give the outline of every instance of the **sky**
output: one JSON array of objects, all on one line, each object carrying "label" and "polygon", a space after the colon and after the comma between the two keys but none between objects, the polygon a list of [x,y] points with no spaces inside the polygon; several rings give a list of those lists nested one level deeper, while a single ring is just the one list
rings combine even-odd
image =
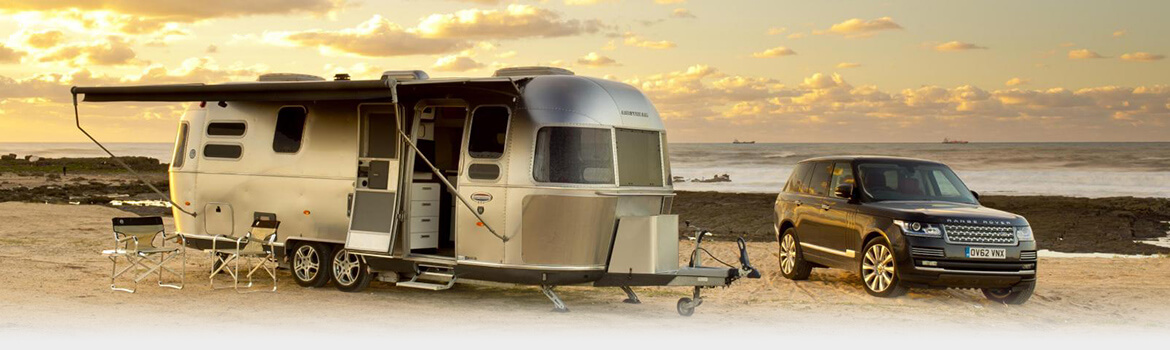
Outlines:
[{"label": "sky", "polygon": [[[938,142],[945,138],[985,142],[1071,142],[1170,141],[1170,29],[1170,1],[829,1],[597,0],[6,0],[0,2],[0,142],[78,142],[87,140],[74,126],[69,87],[82,86],[253,81],[262,73],[291,72],[324,76],[347,72],[356,79],[377,79],[383,70],[426,70],[432,77],[489,76],[498,68],[533,65],[558,66],[585,75],[629,83],[646,93],[664,117],[671,142],[726,142],[736,139],[763,142]],[[184,104],[139,103],[81,104],[84,125],[101,140],[113,142],[172,142]]]}]

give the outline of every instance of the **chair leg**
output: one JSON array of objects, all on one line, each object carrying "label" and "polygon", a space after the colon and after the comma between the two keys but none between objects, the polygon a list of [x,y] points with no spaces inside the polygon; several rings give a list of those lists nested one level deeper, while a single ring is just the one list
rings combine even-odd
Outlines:
[{"label": "chair leg", "polygon": [[[111,290],[131,293],[135,293],[137,288],[138,282],[137,278],[133,279],[134,283],[134,288],[124,288],[116,286],[116,279],[133,270],[136,272],[140,270],[138,267],[140,267],[140,262],[131,255],[122,254],[110,255],[112,263],[112,270],[110,286]],[[120,270],[117,267],[117,259],[120,256],[127,260],[128,266]]]},{"label": "chair leg", "polygon": [[[213,263],[218,262],[219,266],[213,270],[209,276],[209,280],[210,284],[213,289],[224,289],[235,288],[235,284],[238,284],[238,270],[235,270],[229,267],[229,264],[238,263],[239,256],[231,254],[224,256],[219,255],[218,252],[213,251],[212,255],[214,258]],[[227,273],[231,278],[234,286],[226,287],[225,286],[217,287],[215,283],[215,276],[221,273]]]}]

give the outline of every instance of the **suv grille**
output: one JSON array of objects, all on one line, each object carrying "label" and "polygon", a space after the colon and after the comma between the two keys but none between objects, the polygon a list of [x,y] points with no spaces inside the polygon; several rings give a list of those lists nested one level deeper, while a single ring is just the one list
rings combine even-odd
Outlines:
[{"label": "suv grille", "polygon": [[911,255],[921,257],[945,257],[944,249],[924,247],[911,247],[910,249]]},{"label": "suv grille", "polygon": [[946,239],[949,243],[972,244],[997,245],[1016,245],[1015,227],[1009,226],[962,225],[944,224],[942,226]]},{"label": "suv grille", "polygon": [[1023,260],[1036,260],[1037,258],[1037,252],[1035,251],[1022,251],[1020,254],[1020,258]]}]

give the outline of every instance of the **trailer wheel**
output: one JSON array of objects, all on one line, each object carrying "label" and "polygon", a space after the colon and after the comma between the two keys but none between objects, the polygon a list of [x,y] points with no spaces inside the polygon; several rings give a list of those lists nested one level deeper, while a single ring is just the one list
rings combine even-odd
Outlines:
[{"label": "trailer wheel", "polygon": [[684,297],[679,299],[677,303],[677,310],[680,315],[686,317],[692,316],[694,313],[696,307],[692,305],[692,299]]},{"label": "trailer wheel", "polygon": [[324,244],[304,242],[294,246],[293,252],[289,258],[289,263],[292,275],[297,284],[303,287],[318,288],[325,286],[331,278],[332,264],[332,256],[330,246]]},{"label": "trailer wheel", "polygon": [[332,262],[332,275],[336,288],[344,292],[357,292],[366,288],[372,280],[372,276],[366,263],[361,257],[355,254],[351,254],[345,249],[336,249],[333,255]]}]

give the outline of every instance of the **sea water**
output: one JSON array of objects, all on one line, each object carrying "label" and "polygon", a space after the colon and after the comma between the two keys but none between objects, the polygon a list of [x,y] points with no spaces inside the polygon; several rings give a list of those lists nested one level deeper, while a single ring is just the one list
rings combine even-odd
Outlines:
[{"label": "sea water", "polygon": [[[776,193],[781,189],[796,163],[807,158],[834,155],[872,155],[923,158],[942,162],[951,166],[971,189],[984,194],[1021,195],[1052,195],[1086,197],[1130,196],[1170,198],[1170,143],[981,143],[959,144],[923,143],[836,144],[715,144],[671,143],[669,147],[673,175],[687,180],[674,183],[677,190],[764,193]],[[42,157],[98,157],[106,155],[91,143],[0,143],[0,154],[36,155]],[[169,162],[173,146],[169,143],[111,143],[105,145],[116,154],[126,156],[145,156]],[[690,182],[693,178],[709,178],[721,174],[729,174],[731,182],[708,183]]]}]

